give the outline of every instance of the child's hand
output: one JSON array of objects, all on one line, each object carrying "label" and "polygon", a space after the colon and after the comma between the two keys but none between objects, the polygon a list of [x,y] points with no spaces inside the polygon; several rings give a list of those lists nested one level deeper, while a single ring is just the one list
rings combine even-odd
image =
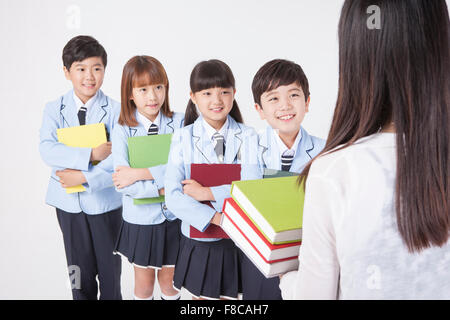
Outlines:
[{"label": "child's hand", "polygon": [[130,185],[134,183],[139,180],[138,177],[137,171],[136,169],[125,166],[119,166],[117,167],[116,167],[115,171],[112,175],[113,182],[115,187],[119,189],[121,189]]},{"label": "child's hand", "polygon": [[79,170],[67,169],[63,169],[65,170],[60,170],[56,171],[56,175],[60,178],[59,182],[60,182],[62,187],[65,188],[77,186],[87,182],[85,177],[83,173]]},{"label": "child's hand", "polygon": [[162,196],[166,195],[165,194],[165,189],[164,188],[157,190],[159,191],[159,195]]},{"label": "child's hand", "polygon": [[150,172],[147,168],[133,168],[126,166],[117,166],[115,171],[112,175],[113,182],[115,186],[119,189],[129,186],[137,181],[144,180],[152,180],[154,179]]},{"label": "child's hand", "polygon": [[200,184],[194,180],[184,180],[181,182],[184,186],[183,187],[183,192],[187,195],[198,201],[213,201],[215,200],[210,188],[208,187],[204,187]]},{"label": "child's hand", "polygon": [[221,226],[222,219],[222,215],[224,215],[220,212],[216,212],[210,222],[211,223],[216,225]]},{"label": "child's hand", "polygon": [[102,161],[108,157],[111,153],[112,144],[111,142],[107,142],[97,147],[92,149],[90,161]]}]

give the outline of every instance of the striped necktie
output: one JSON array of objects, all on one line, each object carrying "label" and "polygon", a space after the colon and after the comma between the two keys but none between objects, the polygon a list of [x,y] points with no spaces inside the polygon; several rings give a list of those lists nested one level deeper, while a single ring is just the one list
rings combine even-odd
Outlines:
[{"label": "striped necktie", "polygon": [[151,124],[151,125],[148,130],[148,133],[146,134],[151,135],[157,135],[158,133],[158,126],[154,124]]},{"label": "striped necktie", "polygon": [[215,147],[214,148],[215,151],[219,161],[219,163],[223,163],[224,161],[225,146],[224,143],[224,136],[222,135],[218,132],[217,132],[213,134],[213,139],[216,143]]},{"label": "striped necktie", "polygon": [[83,107],[80,108],[78,112],[78,117],[80,126],[81,125],[85,125],[86,121],[86,116],[87,108],[83,106]]},{"label": "striped necktie", "polygon": [[281,167],[282,171],[289,171],[291,167],[293,161],[294,155],[289,155],[285,152],[281,157]]}]

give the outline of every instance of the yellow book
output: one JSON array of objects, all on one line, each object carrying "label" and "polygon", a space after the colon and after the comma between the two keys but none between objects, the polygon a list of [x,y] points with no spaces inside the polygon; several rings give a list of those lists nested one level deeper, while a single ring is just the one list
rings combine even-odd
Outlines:
[{"label": "yellow book", "polygon": [[[57,134],[58,142],[62,143],[70,147],[95,148],[102,144],[107,142],[106,129],[104,123],[97,123],[95,124],[91,124],[73,127],[57,129]],[[82,185],[66,188],[66,192],[69,193],[82,192],[86,190]]]}]

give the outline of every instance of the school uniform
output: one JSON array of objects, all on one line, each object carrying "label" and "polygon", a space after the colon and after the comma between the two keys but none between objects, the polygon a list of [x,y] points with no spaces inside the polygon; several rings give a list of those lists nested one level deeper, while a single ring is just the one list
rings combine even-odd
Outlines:
[{"label": "school uniform", "polygon": [[[246,177],[250,179],[262,179],[265,168],[271,169],[282,170],[299,173],[304,169],[305,165],[317,155],[325,147],[325,140],[309,135],[302,126],[291,149],[284,145],[284,144],[274,129],[269,126],[263,132],[258,135],[257,140],[253,137],[246,141],[251,151],[250,154],[258,164],[257,166],[252,166],[248,168]],[[279,278],[277,277],[267,279],[247,257],[241,250],[240,252],[243,293],[243,300],[281,300],[281,292],[279,288]]]},{"label": "school uniform", "polygon": [[223,297],[236,298],[241,291],[238,250],[234,243],[229,239],[206,238],[194,239],[190,237],[190,230],[191,226],[202,232],[209,226],[210,222],[216,211],[221,213],[224,200],[230,196],[231,185],[211,187],[215,201],[211,202],[214,208],[199,202],[184,194],[182,181],[191,177],[191,163],[219,163],[234,164],[241,163],[242,143],[247,137],[256,134],[253,129],[235,121],[232,117],[228,116],[224,125],[220,131],[224,144],[224,152],[222,160],[215,151],[218,141],[213,141],[215,133],[201,115],[194,123],[175,132],[172,142],[165,180],[166,203],[169,208],[181,221],[182,240],[174,276],[174,287],[179,290],[183,287],[195,296],[216,299]]},{"label": "school uniform", "polygon": [[[121,264],[120,260],[112,254],[117,233],[120,225],[121,205],[120,196],[114,189],[111,175],[113,171],[111,156],[93,166],[90,162],[92,148],[80,148],[70,147],[58,142],[56,132],[57,128],[66,128],[80,125],[79,110],[84,107],[84,124],[104,123],[108,132],[112,131],[120,110],[119,104],[105,95],[100,89],[84,106],[72,89],[64,95],[46,105],[40,130],[40,142],[39,149],[42,159],[52,168],[46,198],[46,203],[56,208],[58,221],[62,230],[68,266],[79,266],[81,274],[81,288],[72,289],[73,299],[97,299],[97,283],[95,279],[98,275],[100,287],[100,299],[121,299],[120,284]],[[66,168],[81,170],[88,182],[83,184],[87,191],[78,193],[67,194],[65,189],[61,185],[55,172]]]},{"label": "school uniform", "polygon": [[[129,262],[138,267],[159,269],[163,267],[174,267],[179,249],[180,235],[180,222],[168,209],[165,203],[138,205],[133,204],[133,198],[143,198],[158,197],[160,189],[164,188],[164,177],[167,165],[159,165],[148,168],[155,180],[141,180],[121,189],[115,189],[122,194],[123,212],[123,220],[114,252],[127,258]],[[135,127],[117,124],[113,132],[112,139],[113,145],[112,149],[114,166],[129,166],[128,149],[128,138],[156,134],[171,134],[183,125],[184,119],[184,114],[174,113],[172,118],[167,117],[160,112],[153,123],[136,110],[136,119],[139,124]]]}]

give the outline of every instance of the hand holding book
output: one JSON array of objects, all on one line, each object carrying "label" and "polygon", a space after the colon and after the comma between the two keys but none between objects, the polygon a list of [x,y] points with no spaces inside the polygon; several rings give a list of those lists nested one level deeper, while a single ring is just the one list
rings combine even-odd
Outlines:
[{"label": "hand holding book", "polygon": [[137,181],[146,180],[152,180],[154,179],[150,171],[146,168],[133,168],[126,166],[117,166],[114,173],[112,175],[113,183],[116,188],[121,189],[130,185]]},{"label": "hand holding book", "polygon": [[111,153],[112,143],[110,142],[106,142],[92,149],[90,160],[92,162],[99,162],[105,160]]},{"label": "hand holding book", "polygon": [[212,190],[208,187],[203,187],[201,184],[194,180],[184,180],[181,182],[183,185],[183,193],[189,196],[198,201],[215,201],[214,196],[211,191]]},{"label": "hand holding book", "polygon": [[[89,161],[90,162],[95,165],[96,163],[105,159],[111,154],[111,142],[107,142],[106,128],[104,123],[96,123],[93,124],[71,127],[57,129],[58,142],[59,142],[69,147],[82,148],[90,148],[92,149]],[[66,169],[61,171],[59,177],[62,178],[63,183],[62,184],[67,193],[85,192],[85,189],[81,184],[86,182],[84,175],[81,171]],[[73,185],[73,182],[77,180],[82,183]]]},{"label": "hand holding book", "polygon": [[64,188],[68,188],[80,185],[87,182],[85,177],[83,173],[79,170],[69,169],[65,169],[63,170],[57,170],[55,174],[60,178],[59,182],[60,182],[62,187]]},{"label": "hand holding book", "polygon": [[220,226],[221,226],[222,219],[223,215],[221,212],[215,212],[214,216],[213,217],[210,222],[215,225]]},{"label": "hand holding book", "polygon": [[216,209],[210,201],[218,201],[213,194],[211,188],[224,185],[231,184],[232,181],[239,180],[241,168],[240,164],[191,164],[191,180],[184,180],[183,183],[195,181],[194,186],[199,187],[197,186],[206,187],[203,190],[206,194],[199,194],[197,200],[215,209],[215,213],[210,222],[210,224],[207,229],[202,232],[191,226],[190,233],[191,238],[229,238],[227,234],[221,229],[222,214],[217,207]]}]

